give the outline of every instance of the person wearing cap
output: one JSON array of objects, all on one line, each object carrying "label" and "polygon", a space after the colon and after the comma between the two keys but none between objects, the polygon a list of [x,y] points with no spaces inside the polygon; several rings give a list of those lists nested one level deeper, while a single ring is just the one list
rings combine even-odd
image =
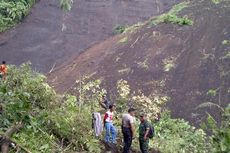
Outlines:
[{"label": "person wearing cap", "polygon": [[130,108],[128,111],[128,113],[122,115],[122,130],[124,141],[123,153],[128,153],[130,152],[131,144],[132,146],[132,141],[134,137],[135,133],[134,118],[135,114],[135,110],[134,108]]},{"label": "person wearing cap", "polygon": [[103,123],[104,121],[105,130],[106,128],[105,141],[106,143],[110,143],[113,142],[111,143],[116,144],[116,136],[117,132],[115,126],[113,124],[113,117],[115,109],[115,105],[109,105],[109,110],[105,113]]},{"label": "person wearing cap", "polygon": [[145,113],[141,113],[140,116],[139,134],[139,139],[140,149],[142,153],[148,153],[149,138],[148,136],[150,129],[150,125],[147,120],[146,118],[146,114]]}]

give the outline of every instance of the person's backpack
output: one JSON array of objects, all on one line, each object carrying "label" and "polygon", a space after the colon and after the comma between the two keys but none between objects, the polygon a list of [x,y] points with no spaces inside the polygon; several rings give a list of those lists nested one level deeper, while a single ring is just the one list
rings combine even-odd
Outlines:
[{"label": "person's backpack", "polygon": [[155,130],[153,126],[151,125],[150,124],[150,128],[148,136],[149,138],[153,138],[155,135]]},{"label": "person's backpack", "polygon": [[150,139],[154,137],[155,135],[155,130],[153,126],[149,123],[150,129],[148,135],[148,136]]}]

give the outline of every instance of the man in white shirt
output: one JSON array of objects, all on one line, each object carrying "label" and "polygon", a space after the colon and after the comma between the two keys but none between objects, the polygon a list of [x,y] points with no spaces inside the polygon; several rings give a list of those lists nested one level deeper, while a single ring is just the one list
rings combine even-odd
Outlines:
[{"label": "man in white shirt", "polygon": [[128,153],[130,152],[130,148],[132,144],[132,139],[133,139],[135,135],[134,118],[135,114],[135,110],[134,108],[130,108],[128,111],[128,113],[124,114],[123,113],[122,120],[122,131],[124,139],[124,142],[123,153]]},{"label": "man in white shirt", "polygon": [[113,113],[115,110],[115,105],[110,105],[109,108],[109,110],[105,113],[104,118],[104,123],[106,131],[105,140],[105,142],[109,143],[111,142],[115,144],[116,142],[116,136],[117,132],[116,129],[113,124]]}]

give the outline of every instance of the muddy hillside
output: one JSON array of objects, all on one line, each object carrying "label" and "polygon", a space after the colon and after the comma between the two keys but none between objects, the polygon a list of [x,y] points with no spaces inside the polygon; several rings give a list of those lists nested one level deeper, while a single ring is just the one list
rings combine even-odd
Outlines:
[{"label": "muddy hillside", "polygon": [[[88,49],[83,53],[69,61],[64,63],[51,74],[49,76],[50,83],[61,92],[69,90],[73,87],[76,79],[79,79],[86,75],[92,78],[103,80],[103,83],[107,90],[111,92],[115,91],[117,80],[123,79],[128,81],[133,90],[141,89],[144,93],[149,94],[167,95],[170,99],[166,105],[172,110],[173,117],[181,117],[198,124],[204,114],[199,114],[205,104],[215,103],[221,106],[226,106],[230,98],[230,16],[230,1],[223,1],[219,3],[215,3],[210,0],[196,0],[196,1],[180,3],[171,9],[168,13],[152,18],[141,24],[137,24],[126,29],[124,33],[106,40]],[[207,109],[207,112],[213,113],[218,116],[218,109],[212,107]]]},{"label": "muddy hillside", "polygon": [[59,0],[39,0],[32,10],[29,16],[24,19],[24,21],[13,29],[7,32],[0,34],[0,53],[1,51],[0,61],[5,60],[9,63],[18,65],[24,62],[31,61],[33,65],[33,67],[42,72],[47,72],[54,66],[58,66],[64,61],[65,61],[74,54],[79,53],[89,47],[113,35],[113,28],[119,25],[129,25],[137,22],[146,20],[151,16],[156,15],[170,8],[174,4],[180,0],[126,0],[74,0],[71,12],[64,13],[59,6]]}]

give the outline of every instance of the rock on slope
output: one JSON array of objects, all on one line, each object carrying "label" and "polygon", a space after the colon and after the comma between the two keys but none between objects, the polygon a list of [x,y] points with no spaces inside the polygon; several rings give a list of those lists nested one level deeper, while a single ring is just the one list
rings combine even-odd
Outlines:
[{"label": "rock on slope", "polygon": [[[159,17],[153,18],[141,25],[132,27],[123,34],[108,39],[101,43],[90,48],[81,54],[65,63],[48,76],[51,84],[60,92],[68,90],[74,85],[75,80],[80,78],[84,75],[102,79],[105,87],[112,93],[118,79],[126,79],[134,90],[140,89],[147,94],[155,93],[162,94],[166,94],[171,98],[167,105],[172,111],[173,117],[181,117],[198,124],[201,118],[200,113],[202,109],[194,109],[199,105],[205,102],[213,102],[223,106],[229,103],[230,95],[230,5],[230,1],[226,0],[216,4],[209,0],[196,0],[188,4],[188,6],[178,13],[176,17],[181,17],[185,15],[194,22],[192,26],[184,26],[171,23],[176,20],[164,20],[164,23],[159,23]],[[215,108],[206,109],[218,116],[219,111]],[[150,24],[154,21],[157,25]]]}]

